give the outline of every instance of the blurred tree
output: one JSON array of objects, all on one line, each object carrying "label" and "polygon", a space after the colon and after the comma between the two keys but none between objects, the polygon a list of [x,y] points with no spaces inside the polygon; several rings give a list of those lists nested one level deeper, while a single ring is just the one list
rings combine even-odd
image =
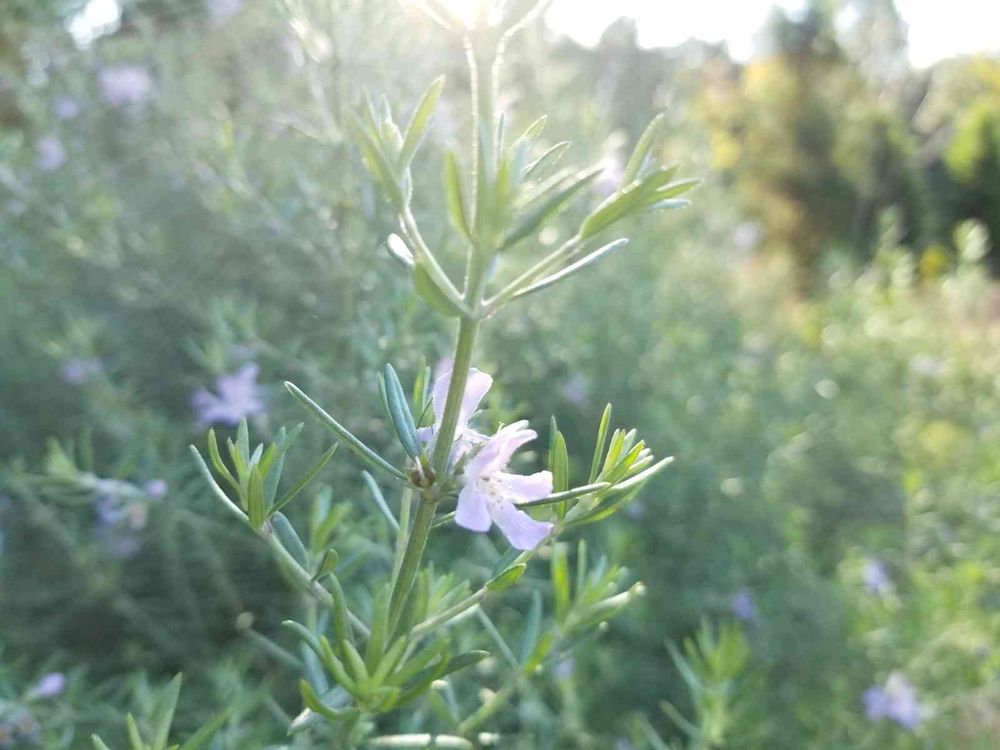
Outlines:
[{"label": "blurred tree", "polygon": [[994,272],[1000,269],[1000,191],[1000,62],[978,58],[968,66],[968,74],[980,83],[979,91],[970,104],[956,114],[954,120],[954,134],[943,155],[944,162],[955,185],[954,207],[956,220],[975,218],[983,222],[989,232],[991,249],[989,257]]},{"label": "blurred tree", "polygon": [[[838,40],[834,3],[816,0],[800,16],[776,9],[765,32],[765,56],[742,68],[718,71],[702,92],[699,113],[709,127],[715,165],[733,181],[744,208],[763,230],[766,244],[795,258],[806,279],[815,271],[824,251],[838,248],[867,258],[877,238],[877,216],[886,207],[899,205],[909,242],[922,240],[922,178],[915,164],[913,138],[895,109],[880,101],[860,67]],[[859,44],[859,61],[887,45],[899,53],[898,33],[874,34]],[[862,3],[857,16],[862,20],[866,13],[888,13],[881,3]],[[888,62],[886,70],[872,75],[880,80],[896,66]]]}]

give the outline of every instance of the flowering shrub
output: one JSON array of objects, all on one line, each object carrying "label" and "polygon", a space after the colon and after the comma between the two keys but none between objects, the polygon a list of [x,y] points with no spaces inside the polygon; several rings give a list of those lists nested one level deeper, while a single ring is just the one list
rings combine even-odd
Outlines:
[{"label": "flowering shrub", "polygon": [[[467,367],[455,369],[455,328],[468,319],[462,268],[476,244],[476,162],[453,142],[469,131],[460,33],[440,33],[407,3],[304,0],[274,4],[154,0],[126,5],[122,28],[77,50],[58,27],[0,26],[20,55],[0,56],[0,550],[0,724],[21,746],[50,748],[151,747],[171,714],[167,743],[210,737],[211,747],[315,749],[349,737],[376,747],[480,742],[515,748],[734,748],[993,747],[997,726],[995,589],[996,329],[980,231],[964,230],[955,247],[917,265],[890,232],[872,266],[825,266],[813,297],[801,298],[783,269],[759,261],[764,235],[737,212],[730,187],[713,178],[699,192],[699,210],[634,216],[627,224],[633,245],[529,295],[505,288],[555,251],[563,252],[529,287],[574,265],[606,241],[567,248],[597,206],[619,194],[633,146],[666,95],[673,99],[646,161],[677,153],[706,173],[704,136],[690,122],[683,64],[668,53],[560,43],[533,24],[507,44],[497,115],[491,192],[498,197],[531,111],[550,112],[523,166],[548,154],[497,214],[501,245],[547,189],[571,199],[485,265],[483,310]],[[405,104],[422,101],[416,84],[448,71],[409,169],[401,165],[406,128],[381,100],[358,108],[364,86]],[[372,624],[389,620],[393,589],[425,496],[438,501],[395,632],[380,639]],[[659,453],[678,455],[633,498],[628,473],[653,467],[639,434]],[[442,440],[452,371],[468,373],[451,440]],[[109,102],[103,70],[141,71]],[[579,151],[602,160],[600,174],[559,169]],[[338,634],[339,587],[357,660]],[[184,447],[199,446],[224,503]],[[511,452],[508,466],[487,460],[490,439]],[[644,68],[678,80],[647,89]],[[211,427],[223,471],[216,470],[203,434]],[[63,691],[49,695],[47,674],[65,674]],[[439,442],[448,453],[443,474],[433,464]],[[502,438],[539,433],[516,450]],[[27,10],[69,3],[22,0]],[[178,699],[171,675],[186,674]]]}]

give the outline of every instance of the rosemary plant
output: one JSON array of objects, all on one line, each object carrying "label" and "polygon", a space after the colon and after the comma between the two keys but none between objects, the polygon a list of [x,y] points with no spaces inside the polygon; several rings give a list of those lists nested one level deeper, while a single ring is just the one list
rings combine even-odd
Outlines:
[{"label": "rosemary plant", "polygon": [[[433,308],[457,323],[453,357],[434,377],[426,367],[406,389],[390,363],[377,375],[383,408],[407,459],[401,466],[376,452],[292,382],[285,387],[335,437],[335,443],[300,480],[279,494],[284,460],[302,426],[278,432],[273,442],[252,446],[246,422],[221,451],[214,432],[209,432],[207,460],[192,446],[192,452],[215,497],[242,523],[246,523],[270,545],[280,566],[314,604],[305,622],[285,622],[301,641],[307,667],[299,685],[304,708],[288,731],[321,731],[338,747],[478,747],[498,744],[498,714],[539,670],[562,659],[643,590],[640,583],[621,590],[622,571],[601,560],[591,566],[582,541],[576,551],[575,574],[571,576],[568,549],[559,539],[575,528],[606,518],[634,497],[672,458],[656,459],[634,430],[612,429],[610,404],[599,426],[590,473],[575,485],[569,475],[565,439],[553,419],[547,469],[523,476],[506,470],[516,449],[537,437],[525,420],[504,426],[489,437],[470,426],[493,379],[473,366],[480,329],[505,308],[570,277],[628,242],[603,238],[607,230],[639,212],[687,205],[681,197],[696,181],[675,179],[677,166],[660,167],[652,157],[661,120],[654,120],[639,140],[612,195],[586,213],[573,235],[528,268],[509,269],[507,250],[536,239],[567,208],[585,195],[601,169],[556,169],[567,144],[535,149],[546,120],[542,117],[512,139],[497,108],[497,73],[507,41],[543,8],[544,3],[508,2],[502,12],[483,2],[476,23],[468,28],[437,2],[425,6],[448,32],[463,37],[471,71],[474,132],[471,177],[463,181],[457,156],[447,153],[443,169],[449,222],[466,251],[464,280],[454,280],[424,237],[412,208],[411,168],[445,82],[439,78],[426,90],[405,127],[398,126],[387,103],[368,103],[350,124],[365,164],[398,218],[398,231],[386,240],[389,253],[411,274],[416,292]],[[396,534],[384,577],[341,584],[338,553],[331,541],[337,515],[328,498],[317,501],[309,534],[300,535],[283,512],[330,460],[340,444],[366,467],[365,481]],[[481,534],[496,525],[509,544],[481,581],[468,580],[426,564],[423,556],[435,529],[448,522]],[[483,607],[515,586],[540,552],[551,561],[552,613],[545,619],[541,592],[534,590],[519,654],[514,653]],[[450,682],[491,654],[481,649],[456,652],[454,631],[458,622],[475,623],[509,671],[498,688],[480,700],[478,690],[456,697]],[[391,511],[373,474],[390,481],[400,494],[398,514]],[[424,699],[440,710],[412,733],[417,701]],[[367,594],[352,602],[345,593],[356,588]]]}]

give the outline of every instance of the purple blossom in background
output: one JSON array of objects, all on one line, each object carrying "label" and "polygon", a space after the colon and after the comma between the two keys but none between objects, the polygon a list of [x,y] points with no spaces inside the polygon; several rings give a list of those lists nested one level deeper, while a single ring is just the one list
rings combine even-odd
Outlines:
[{"label": "purple blossom in background", "polygon": [[557,662],[553,669],[553,675],[558,679],[563,680],[567,680],[571,678],[575,671],[575,661],[573,657],[567,657]]},{"label": "purple blossom in background", "polygon": [[66,96],[62,96],[56,98],[53,102],[53,112],[56,118],[61,121],[67,121],[75,119],[80,114],[80,108],[79,104],[74,98]]},{"label": "purple blossom in background", "polygon": [[95,507],[98,522],[97,539],[111,558],[120,560],[132,557],[140,550],[142,542],[139,533],[145,528],[148,518],[148,506],[146,502],[135,500],[127,501],[114,492],[101,495],[97,500]]},{"label": "purple blossom in background", "polygon": [[33,745],[37,743],[40,730],[39,724],[29,710],[23,706],[0,701],[0,750],[6,750],[24,745]]},{"label": "purple blossom in background", "polygon": [[29,698],[34,699],[44,699],[56,697],[64,691],[66,684],[66,678],[64,674],[56,672],[44,675],[29,692]]},{"label": "purple blossom in background", "polygon": [[862,576],[865,587],[869,593],[877,595],[884,595],[892,592],[894,586],[886,565],[880,560],[874,558],[870,558],[865,561],[862,571]]},{"label": "purple blossom in background", "polygon": [[202,388],[193,393],[191,403],[198,415],[199,428],[202,429],[216,423],[234,426],[245,418],[260,414],[265,410],[259,386],[256,381],[259,371],[258,364],[248,363],[234,373],[217,378],[214,393]]},{"label": "purple blossom in background", "polygon": [[738,250],[742,252],[750,252],[759,244],[762,232],[758,224],[751,221],[744,221],[736,226],[733,233],[733,243]]},{"label": "purple blossom in background", "polygon": [[60,371],[61,377],[64,382],[71,385],[81,385],[89,381],[98,375],[104,370],[101,362],[98,358],[89,357],[87,358],[75,358],[64,361],[61,366]]},{"label": "purple blossom in background", "polygon": [[731,595],[728,602],[728,608],[733,615],[744,622],[748,623],[752,623],[757,621],[759,614],[755,601],[751,592],[748,588],[742,588]]},{"label": "purple blossom in background", "polygon": [[208,5],[208,14],[214,18],[223,18],[235,15],[242,9],[243,4],[243,0],[209,0]]},{"label": "purple blossom in background", "polygon": [[40,171],[47,172],[57,171],[65,163],[67,158],[65,149],[61,141],[56,137],[51,135],[40,138],[36,144],[36,158],[35,165]]},{"label": "purple blossom in background", "polygon": [[582,406],[586,404],[589,398],[589,384],[587,379],[579,373],[575,373],[563,383],[561,390],[563,397],[571,403],[577,406]]},{"label": "purple blossom in background", "polygon": [[866,714],[869,720],[876,721],[883,719],[890,719],[906,729],[912,730],[920,723],[923,713],[922,707],[917,699],[914,688],[900,672],[892,672],[884,686],[875,685],[865,691],[862,698]]},{"label": "purple blossom in background", "polygon": [[163,478],[158,478],[147,481],[143,486],[143,490],[148,497],[153,500],[160,500],[165,496],[168,490],[168,483]]},{"label": "purple blossom in background", "polygon": [[154,83],[152,76],[148,69],[139,65],[123,64],[102,68],[98,73],[98,82],[102,96],[107,103],[113,107],[142,104],[152,95]]},{"label": "purple blossom in background", "polygon": [[591,190],[597,195],[603,198],[611,195],[617,191],[621,185],[622,180],[624,176],[624,169],[619,159],[612,157],[606,157],[599,165],[604,169],[596,178],[591,186]]}]

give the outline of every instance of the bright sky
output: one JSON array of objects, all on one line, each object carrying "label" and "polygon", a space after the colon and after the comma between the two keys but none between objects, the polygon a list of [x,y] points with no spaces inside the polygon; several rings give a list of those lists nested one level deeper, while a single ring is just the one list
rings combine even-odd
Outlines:
[{"label": "bright sky", "polygon": [[[606,26],[622,15],[637,18],[641,44],[648,46],[673,46],[692,37],[710,41],[727,41],[731,54],[744,60],[753,53],[753,37],[766,19],[775,0],[555,0],[546,17],[550,26],[586,44],[594,44]],[[1000,2],[996,0],[895,0],[909,28],[910,58],[916,67],[925,67],[942,58],[964,53],[985,51],[1000,52]],[[119,9],[117,0],[92,0],[71,24],[70,29],[79,40],[85,43],[118,20]],[[793,10],[802,8],[805,0],[780,0],[780,5]],[[444,0],[445,4],[457,7],[472,5],[476,0]]]},{"label": "bright sky", "polygon": [[[628,16],[637,19],[641,44],[645,46],[670,46],[694,37],[709,41],[727,41],[731,54],[744,60],[753,53],[752,37],[760,29],[774,4],[794,10],[805,6],[801,0],[706,0],[555,0],[546,17],[550,25],[586,44],[595,43],[604,28],[617,17]],[[897,0],[897,5],[909,27],[910,58],[915,66],[924,67],[942,58],[968,52],[989,51],[1000,52],[1000,2],[993,0]]]}]

